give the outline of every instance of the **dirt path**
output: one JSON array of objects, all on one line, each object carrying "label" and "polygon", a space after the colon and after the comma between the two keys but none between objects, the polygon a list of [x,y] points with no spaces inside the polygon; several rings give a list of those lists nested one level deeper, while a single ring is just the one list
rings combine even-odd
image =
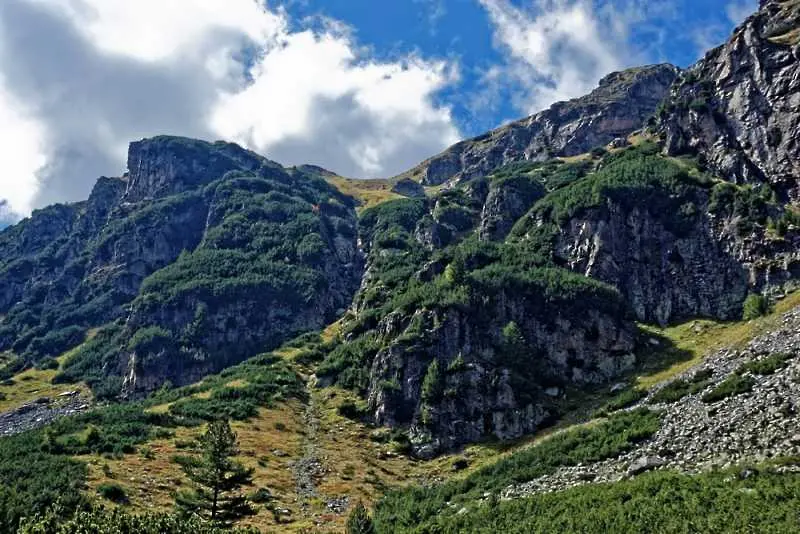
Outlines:
[{"label": "dirt path", "polygon": [[318,439],[320,425],[318,411],[313,392],[316,382],[316,377],[312,374],[306,381],[306,389],[308,397],[308,402],[303,416],[304,426],[303,455],[299,460],[295,461],[292,467],[295,480],[297,494],[301,500],[301,505],[304,510],[308,509],[310,499],[318,497],[317,482],[325,473],[325,469],[319,458]]}]

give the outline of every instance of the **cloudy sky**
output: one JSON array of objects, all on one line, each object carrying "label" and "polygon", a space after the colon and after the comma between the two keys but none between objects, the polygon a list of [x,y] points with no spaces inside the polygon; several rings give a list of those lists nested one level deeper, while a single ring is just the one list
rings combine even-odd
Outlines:
[{"label": "cloudy sky", "polygon": [[356,178],[394,175],[460,139],[589,91],[605,73],[632,65],[668,61],[684,67],[696,60],[706,48],[717,44],[758,5],[756,0],[357,0],[81,0],[0,0],[0,220],[14,220],[45,204],[84,199],[98,176],[123,174],[128,141],[161,133],[236,141],[284,164],[314,163]]}]

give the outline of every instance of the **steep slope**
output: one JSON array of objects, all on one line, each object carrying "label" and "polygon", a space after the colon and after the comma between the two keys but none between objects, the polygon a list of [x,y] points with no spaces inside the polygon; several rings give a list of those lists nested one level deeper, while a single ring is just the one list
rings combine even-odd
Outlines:
[{"label": "steep slope", "polygon": [[800,198],[798,180],[800,173],[800,145],[796,136],[800,128],[800,4],[795,0],[762,0],[758,11],[737,28],[728,42],[708,52],[702,60],[684,72],[659,111],[658,127],[666,139],[666,152],[670,154],[693,153],[702,154],[706,164],[720,175],[738,183],[767,183],[783,197]]},{"label": "steep slope", "polygon": [[482,135],[456,144],[441,154],[429,159],[405,174],[427,185],[437,185],[451,180],[462,181],[486,175],[493,169],[518,161],[540,161],[559,156],[573,156],[607,144],[616,138],[626,136],[643,125],[666,95],[678,72],[676,67],[665,64],[634,68],[610,74],[601,80],[597,89],[585,96],[566,102],[555,103],[549,109]]},{"label": "steep slope", "polygon": [[276,344],[299,332],[321,328],[349,305],[360,275],[360,261],[356,246],[354,202],[320,178],[282,167],[235,145],[160,137],[130,144],[128,174],[121,178],[100,178],[87,202],[48,208],[0,234],[3,253],[2,346],[30,362],[57,355],[80,342],[86,328],[116,321],[66,363],[59,380],[87,379],[103,396],[152,390],[167,381],[177,384],[190,382]]},{"label": "steep slope", "polygon": [[[711,353],[682,372],[648,390],[630,389],[609,403],[594,425],[572,427],[469,473],[466,477],[427,487],[410,488],[389,493],[376,507],[377,532],[486,532],[577,531],[586,532],[645,531],[657,524],[656,531],[736,532],[739,522],[755,532],[796,532],[796,489],[800,483],[797,467],[800,438],[796,432],[797,409],[800,404],[800,387],[797,379],[800,372],[800,310],[796,294],[780,306],[783,311],[760,321],[758,326],[725,324],[706,332],[708,326],[690,322],[695,339],[730,335],[746,326],[750,327],[741,342]],[[586,510],[575,516],[574,509]]]},{"label": "steep slope", "polygon": [[741,304],[748,292],[761,291],[780,293],[800,275],[797,253],[800,247],[796,228],[787,226],[778,236],[771,222],[794,214],[791,208],[774,199],[769,190],[735,186],[701,171],[697,163],[689,159],[672,160],[658,156],[659,146],[649,143],[636,149],[628,149],[605,157],[600,170],[543,199],[514,227],[514,234],[525,240],[541,241],[544,231],[552,242],[554,262],[613,285],[622,292],[640,321],[665,324],[674,319],[698,316],[732,319],[740,316]]}]

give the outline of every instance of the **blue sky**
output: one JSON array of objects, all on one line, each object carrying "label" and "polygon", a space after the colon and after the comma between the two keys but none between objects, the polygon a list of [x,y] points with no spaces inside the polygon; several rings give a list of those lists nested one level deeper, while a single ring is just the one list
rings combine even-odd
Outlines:
[{"label": "blue sky", "polygon": [[[504,62],[507,51],[494,37],[494,29],[485,7],[477,0],[405,0],[401,1],[349,0],[299,0],[283,4],[297,25],[312,24],[320,16],[340,21],[350,26],[359,42],[370,49],[374,56],[387,58],[402,57],[410,53],[418,53],[426,57],[442,57],[457,61],[460,66],[460,82],[440,92],[439,98],[452,107],[461,132],[465,135],[476,135],[506,120],[524,115],[530,110],[514,103],[508,96],[515,89],[510,86],[501,89],[498,106],[490,108],[472,105],[475,95],[486,91],[484,76],[487,70]],[[627,62],[632,66],[643,62],[668,62],[683,67],[691,65],[710,47],[723,43],[734,26],[757,9],[757,0],[670,0],[649,6],[645,2],[629,3],[642,11],[640,20],[629,25],[632,34],[628,40],[642,55]],[[533,17],[540,9],[535,2],[515,0],[511,4]],[[624,4],[620,2],[596,2],[599,8]]]},{"label": "blue sky", "polygon": [[286,165],[315,163],[349,177],[392,177],[459,140],[590,91],[606,73],[630,66],[665,61],[686,67],[710,47],[724,42],[733,27],[757,8],[757,0],[441,0],[145,0],[1,0],[0,5],[0,144],[11,149],[0,152],[0,220],[15,220],[46,204],[85,199],[98,176],[124,173],[128,142],[152,135],[165,134],[235,141]]}]

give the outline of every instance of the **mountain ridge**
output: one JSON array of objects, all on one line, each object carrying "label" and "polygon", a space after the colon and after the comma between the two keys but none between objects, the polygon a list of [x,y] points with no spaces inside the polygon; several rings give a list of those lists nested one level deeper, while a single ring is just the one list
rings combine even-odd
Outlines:
[{"label": "mountain ridge", "polygon": [[[404,469],[426,484],[387,494],[375,510],[379,532],[485,526],[492,509],[512,524],[520,506],[539,506],[539,490],[614,478],[707,460],[692,443],[730,455],[723,439],[751,441],[764,422],[770,443],[745,446],[744,462],[762,452],[794,454],[798,445],[787,429],[796,410],[796,337],[783,335],[797,324],[796,295],[800,273],[800,217],[796,137],[800,89],[797,0],[766,1],[722,44],[689,69],[654,64],[607,75],[592,93],[459,143],[395,178],[357,182],[316,166],[285,167],[234,144],[158,135],[130,145],[127,174],[100,178],[86,201],[43,208],[0,234],[0,375],[14,403],[33,394],[21,384],[46,380],[69,399],[16,406],[0,424],[27,430],[0,444],[0,477],[11,485],[6,462],[24,453],[34,469],[57,465],[84,481],[78,456],[91,461],[91,487],[108,482],[148,443],[174,454],[203,422],[222,416],[234,419],[264,485],[280,479],[281,493],[259,515],[258,524],[310,526],[290,518],[295,513],[319,527],[351,505],[340,486],[371,499],[386,492],[382,480],[406,484]],[[758,325],[775,327],[744,348],[716,352],[705,359],[674,333],[705,341],[716,332],[755,332]],[[596,424],[570,429],[542,445],[500,457],[498,450],[557,425],[592,419]],[[683,435],[676,423],[685,407],[698,434],[705,420],[721,445]],[[492,465],[473,469],[467,449],[488,443]],[[731,431],[721,407],[748,420]],[[31,490],[19,486],[14,510],[22,510]],[[776,408],[754,416],[754,397]],[[632,490],[662,477],[653,475],[624,486]],[[67,481],[54,479],[52,492],[66,492]],[[102,452],[113,468],[96,463]],[[769,315],[776,301],[784,315]],[[442,482],[465,468],[470,474]]]}]

